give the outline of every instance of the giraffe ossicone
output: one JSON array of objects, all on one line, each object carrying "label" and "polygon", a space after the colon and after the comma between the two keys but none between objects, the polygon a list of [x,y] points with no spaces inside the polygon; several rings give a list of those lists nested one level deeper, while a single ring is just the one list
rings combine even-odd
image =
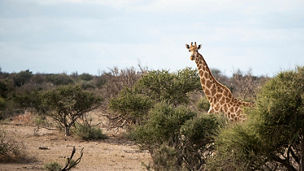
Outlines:
[{"label": "giraffe ossicone", "polygon": [[252,103],[243,101],[238,99],[234,97],[229,89],[225,86],[217,81],[212,74],[204,58],[198,51],[202,47],[196,43],[191,42],[191,45],[186,44],[186,48],[188,49],[191,54],[190,59],[195,61],[197,66],[201,85],[206,97],[210,103],[210,107],[207,113],[223,113],[229,120],[234,121],[242,121],[246,119],[246,115],[244,112],[244,107],[250,107],[254,105]]}]

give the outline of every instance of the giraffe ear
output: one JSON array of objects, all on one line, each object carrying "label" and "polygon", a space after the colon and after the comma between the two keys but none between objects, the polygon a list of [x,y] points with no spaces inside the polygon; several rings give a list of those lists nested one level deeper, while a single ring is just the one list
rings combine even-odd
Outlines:
[{"label": "giraffe ear", "polygon": [[200,49],[201,48],[201,44],[200,46],[199,44],[197,49]]},{"label": "giraffe ear", "polygon": [[187,44],[186,43],[186,48],[189,49],[191,47]]}]

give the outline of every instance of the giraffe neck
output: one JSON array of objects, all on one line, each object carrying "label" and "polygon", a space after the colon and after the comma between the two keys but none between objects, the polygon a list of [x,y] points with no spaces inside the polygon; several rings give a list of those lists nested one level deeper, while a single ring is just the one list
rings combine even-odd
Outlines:
[{"label": "giraffe neck", "polygon": [[196,62],[199,73],[201,85],[202,85],[202,88],[206,96],[209,101],[210,102],[212,98],[215,94],[216,93],[212,90],[215,90],[217,85],[217,82],[213,76],[207,64],[202,55],[198,53],[197,57],[195,61]]}]

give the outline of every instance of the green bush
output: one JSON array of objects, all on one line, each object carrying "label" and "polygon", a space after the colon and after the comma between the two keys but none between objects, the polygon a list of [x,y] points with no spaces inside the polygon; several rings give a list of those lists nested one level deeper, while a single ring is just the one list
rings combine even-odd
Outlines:
[{"label": "green bush", "polygon": [[18,108],[19,107],[26,109],[24,108],[39,108],[41,104],[41,99],[40,92],[35,90],[31,91],[26,91],[21,93],[15,94],[14,98],[13,99],[16,104],[18,104]]},{"label": "green bush", "polygon": [[28,70],[24,71],[22,71],[18,73],[13,77],[14,85],[18,87],[21,87],[22,86],[31,79],[32,75],[32,72]]},{"label": "green bush", "polygon": [[249,119],[241,125],[232,127],[221,132],[216,140],[217,150],[217,154],[212,163],[217,168],[239,168],[242,170],[263,170],[267,169],[272,170],[299,170],[304,167],[304,163],[299,162],[304,153],[304,131],[304,67],[298,67],[296,71],[292,71],[282,72],[265,84],[257,95],[257,99],[255,107],[249,113]]},{"label": "green bush", "polygon": [[144,124],[137,127],[135,129],[131,134],[131,136],[135,141],[141,145],[153,147],[155,145],[160,145],[164,142],[166,142],[170,145],[178,143],[178,139],[180,127],[188,120],[194,117],[196,114],[190,111],[186,108],[182,106],[175,108],[165,103],[161,103],[154,106],[153,108],[149,113],[148,120]]},{"label": "green bush", "polygon": [[6,103],[5,99],[1,97],[0,98],[0,110],[1,110],[5,109]]},{"label": "green bush", "polygon": [[207,112],[209,110],[210,106],[210,104],[206,97],[205,96],[203,97],[199,100],[197,104],[197,108],[202,111]]},{"label": "green bush", "polygon": [[61,171],[62,166],[56,162],[49,162],[51,163],[46,163],[44,166],[45,169],[49,171]]},{"label": "green bush", "polygon": [[57,86],[62,85],[66,85],[74,83],[73,79],[69,76],[65,74],[50,74],[46,76],[46,77],[47,82],[50,82]]},{"label": "green bush", "polygon": [[79,75],[79,77],[81,80],[88,81],[92,80],[94,77],[91,75],[87,73],[82,73],[84,74]]},{"label": "green bush", "polygon": [[132,90],[128,89],[124,89],[124,90],[120,92],[119,96],[110,100],[109,107],[112,110],[121,114],[120,117],[128,121],[129,122],[136,123],[140,123],[145,115],[147,114],[151,107],[152,107],[153,103],[148,96],[134,93]]},{"label": "green bush", "polygon": [[[164,102],[175,106],[188,103],[189,99],[187,93],[195,90],[200,87],[199,78],[195,70],[187,68],[176,73],[170,73],[167,71],[153,71],[149,72],[144,75],[136,82],[132,88],[126,88],[121,91],[117,97],[111,99],[109,105],[110,109],[114,112],[113,118],[118,118],[114,123],[119,121],[123,121],[123,123],[129,123],[129,125],[136,124],[140,124],[145,119],[148,112],[153,106],[155,104],[160,102]],[[117,124],[113,126],[121,125],[122,124]]]},{"label": "green bush", "polygon": [[172,74],[165,70],[159,71],[151,71],[141,77],[135,85],[135,90],[139,93],[148,95],[152,99],[158,102],[164,101],[168,103],[176,105],[188,103],[189,99],[187,93],[195,90],[200,89],[199,77],[196,70],[194,70],[187,68]]},{"label": "green bush", "polygon": [[87,92],[83,90],[78,86],[62,86],[52,90],[47,91],[42,93],[41,97],[42,105],[38,108],[41,112],[46,114],[54,119],[65,131],[65,135],[68,136],[70,135],[70,130],[71,126],[75,123],[77,119],[81,117],[86,113],[94,109],[100,105],[101,98],[97,97],[91,93]]},{"label": "green bush", "polygon": [[95,89],[95,85],[94,84],[89,82],[84,82],[86,83],[82,83],[81,86],[82,89],[87,90],[91,89],[94,90]]},{"label": "green bush", "polygon": [[153,162],[152,168],[156,170],[170,169],[179,170],[183,169],[194,170],[204,170],[207,158],[214,152],[214,138],[217,134],[219,129],[224,125],[225,121],[222,117],[218,117],[214,115],[203,115],[196,118],[196,114],[185,107],[181,106],[175,108],[165,103],[161,103],[156,105],[155,105],[149,113],[148,118],[143,125],[138,126],[130,133],[130,137],[143,148],[148,150],[151,154]]},{"label": "green bush", "polygon": [[6,82],[1,80],[0,81],[0,97],[7,97],[8,91],[8,86]]},{"label": "green bush", "polygon": [[210,114],[205,114],[186,121],[184,125],[181,128],[181,133],[184,137],[184,140],[186,140],[194,145],[199,146],[199,147],[204,146],[212,142],[213,138],[217,135],[219,128],[223,127],[225,122],[225,121],[224,117],[216,115]]},{"label": "green bush", "polygon": [[105,139],[108,137],[102,133],[101,129],[95,126],[92,126],[86,123],[82,124],[76,123],[74,133],[78,136],[84,140],[96,140]]},{"label": "green bush", "polygon": [[183,159],[184,167],[190,170],[202,170],[206,169],[206,161],[211,157],[214,152],[214,139],[218,133],[219,129],[223,127],[225,122],[225,118],[220,116],[214,115],[202,115],[191,119],[185,122],[185,124],[181,127],[180,132],[182,139],[178,149],[181,154],[181,158]]},{"label": "green bush", "polygon": [[180,170],[180,168],[178,162],[179,162],[177,157],[178,153],[175,149],[169,146],[165,145],[162,145],[154,151],[152,155],[153,161],[153,169],[157,171],[160,170]]}]

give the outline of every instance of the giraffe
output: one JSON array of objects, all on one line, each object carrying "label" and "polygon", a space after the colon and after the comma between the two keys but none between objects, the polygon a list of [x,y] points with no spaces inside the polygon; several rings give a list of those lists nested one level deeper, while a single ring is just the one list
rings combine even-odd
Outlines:
[{"label": "giraffe", "polygon": [[206,62],[203,57],[198,51],[201,47],[201,45],[197,45],[195,41],[195,43],[191,42],[191,45],[186,44],[186,47],[191,53],[190,59],[195,61],[199,72],[200,80],[204,93],[210,104],[210,109],[209,107],[208,113],[223,113],[231,121],[243,121],[247,118],[243,110],[243,107],[250,107],[254,105],[252,103],[243,101],[238,99],[234,97],[229,89],[225,86],[217,81],[212,74]]}]

